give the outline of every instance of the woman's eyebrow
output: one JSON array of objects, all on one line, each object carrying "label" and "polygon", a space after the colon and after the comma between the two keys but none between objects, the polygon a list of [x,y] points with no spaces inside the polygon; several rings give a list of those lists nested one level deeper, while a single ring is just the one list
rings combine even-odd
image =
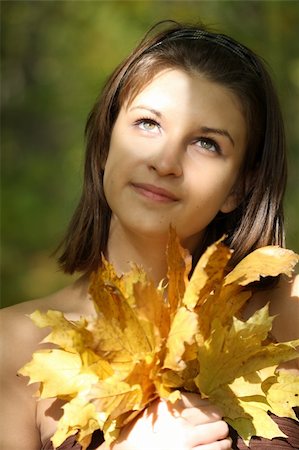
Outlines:
[{"label": "woman's eyebrow", "polygon": [[164,115],[159,111],[149,107],[141,105],[137,105],[129,109],[129,111],[134,111],[132,110],[140,109],[148,111],[160,118]]},{"label": "woman's eyebrow", "polygon": [[209,134],[209,133],[218,134],[226,137],[229,139],[233,146],[235,146],[235,143],[232,137],[229,132],[225,129],[212,128],[210,127],[202,126],[204,127],[200,127],[201,132]]}]

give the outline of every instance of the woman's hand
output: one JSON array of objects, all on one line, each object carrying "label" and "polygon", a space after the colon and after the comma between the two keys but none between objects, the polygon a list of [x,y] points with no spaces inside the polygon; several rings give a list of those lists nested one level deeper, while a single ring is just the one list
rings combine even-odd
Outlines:
[{"label": "woman's hand", "polygon": [[188,394],[184,393],[181,400],[178,401],[173,405],[163,400],[157,400],[151,405],[135,420],[133,424],[124,428],[121,433],[119,439],[112,445],[113,450],[189,450],[193,449],[204,450],[227,450],[231,449],[231,440],[228,436],[228,425],[222,420],[220,411],[206,400],[202,400],[198,394]]}]

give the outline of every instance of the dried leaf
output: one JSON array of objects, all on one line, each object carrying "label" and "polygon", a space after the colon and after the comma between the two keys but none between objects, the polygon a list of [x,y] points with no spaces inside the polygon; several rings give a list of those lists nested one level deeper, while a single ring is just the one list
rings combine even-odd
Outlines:
[{"label": "dried leaf", "polygon": [[[218,319],[213,319],[211,336],[198,348],[198,357],[200,369],[199,374],[195,377],[195,382],[202,395],[210,399],[221,408],[227,421],[236,429],[246,443],[252,435],[256,435],[271,438],[282,435],[277,427],[267,414],[268,409],[276,414],[278,409],[272,410],[267,394],[262,387],[264,380],[263,369],[276,365],[283,361],[299,357],[295,347],[299,342],[295,341],[289,343],[275,344],[265,344],[265,340],[271,328],[273,318],[268,315],[268,305],[259,310],[245,323],[233,317],[232,326],[222,325]],[[293,404],[289,404],[287,411],[287,416],[294,415],[291,411]],[[294,398],[293,386],[289,386]]]},{"label": "dried leaf", "polygon": [[266,392],[267,400],[271,407],[272,412],[278,416],[284,417],[288,417],[292,418],[296,421],[296,416],[293,407],[299,406],[299,376],[286,372],[279,372],[277,375],[267,379],[263,384],[263,388]]},{"label": "dried leaf", "polygon": [[52,331],[42,342],[45,343],[50,342],[59,346],[65,350],[71,352],[84,350],[92,342],[93,338],[92,334],[86,329],[87,324],[87,320],[82,318],[80,321],[72,322],[66,319],[61,312],[50,310],[45,314],[37,310],[29,316],[37,326],[41,328],[47,327],[51,327]]},{"label": "dried leaf", "polygon": [[224,246],[220,240],[208,248],[202,256],[197,264],[189,283],[186,288],[183,302],[188,308],[192,309],[196,306],[200,306],[208,296],[208,294],[218,288],[219,284],[223,279],[225,269],[232,253],[228,248]]},{"label": "dried leaf", "polygon": [[99,423],[103,423],[101,415],[96,411],[95,406],[91,403],[87,402],[85,397],[77,396],[63,406],[64,413],[58,424],[57,430],[52,439],[53,444],[55,448],[61,445],[67,437],[71,436],[78,431],[78,439],[81,443],[83,450],[86,450],[91,441],[92,433],[98,429],[99,429]]},{"label": "dried leaf", "polygon": [[274,437],[286,437],[284,433],[280,430],[278,426],[271,418],[268,414],[269,406],[260,399],[257,398],[255,402],[253,398],[248,401],[239,399],[239,403],[244,412],[247,416],[247,419],[231,421],[229,418],[226,419],[236,430],[246,443],[249,444],[252,435],[261,436],[267,439],[271,439]]},{"label": "dried leaf", "polygon": [[172,227],[170,229],[170,237],[169,244],[167,248],[168,275],[168,282],[167,297],[170,310],[170,317],[173,318],[173,316],[181,305],[185,292],[186,287],[188,284],[188,277],[191,267],[191,258],[187,251],[180,246],[178,237]]},{"label": "dried leaf", "polygon": [[257,249],[248,255],[226,276],[225,281],[226,285],[234,283],[244,286],[252,282],[260,280],[260,277],[272,276],[274,277],[282,273],[286,274],[287,276],[291,276],[293,268],[298,261],[298,256],[292,251],[275,246],[267,246]]},{"label": "dried leaf", "polygon": [[72,398],[78,393],[87,389],[98,381],[98,376],[92,371],[88,370],[88,367],[84,367],[82,360],[79,354],[68,352],[57,349],[34,352],[32,361],[26,364],[19,372],[21,375],[30,376],[30,383],[41,382],[40,398],[63,397],[67,397]]},{"label": "dried leaf", "polygon": [[43,342],[52,342],[60,348],[35,352],[31,361],[18,372],[30,378],[30,382],[40,382],[39,394],[40,398],[57,397],[67,401],[56,432],[52,439],[55,446],[60,445],[68,436],[76,434],[84,450],[88,447],[93,432],[99,428],[103,430],[106,442],[110,444],[116,439],[121,428],[131,421],[158,396],[175,403],[183,389],[199,393],[221,407],[227,420],[248,443],[252,434],[270,438],[283,435],[266,412],[271,411],[276,414],[294,418],[292,407],[298,404],[298,380],[276,371],[277,364],[297,357],[295,348],[299,341],[278,344],[270,340],[272,321],[266,305],[245,322],[235,317],[252,294],[245,286],[263,276],[274,276],[281,272],[289,275],[299,257],[292,252],[275,247],[260,249],[247,256],[229,274],[227,266],[232,253],[220,240],[206,250],[198,263],[189,282],[190,258],[185,250],[181,248],[175,232],[171,229],[167,252],[168,266],[168,283],[161,281],[157,289],[142,268],[133,265],[129,274],[118,276],[112,265],[104,259],[101,269],[91,276],[90,292],[97,312],[94,317],[70,321],[59,312],[53,311],[43,314],[37,311],[31,317],[39,327],[51,327],[52,331]]},{"label": "dried leaf", "polygon": [[166,345],[168,351],[167,352],[164,364],[164,368],[173,369],[171,370],[178,371],[183,370],[186,366],[185,362],[182,358],[186,350],[185,343],[190,345],[194,342],[197,329],[197,317],[195,313],[190,311],[183,307],[178,309],[173,321],[169,334]]}]

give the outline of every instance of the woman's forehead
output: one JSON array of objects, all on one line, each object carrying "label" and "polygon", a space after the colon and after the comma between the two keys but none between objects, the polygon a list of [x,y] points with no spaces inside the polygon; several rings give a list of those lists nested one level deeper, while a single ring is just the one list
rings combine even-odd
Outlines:
[{"label": "woman's forehead", "polygon": [[[159,103],[162,98],[171,95],[174,101],[176,97],[185,98],[197,100],[199,95],[206,97],[209,100],[216,100],[219,95],[223,98],[229,98],[230,102],[243,114],[243,107],[237,94],[231,89],[218,82],[212,80],[204,74],[196,70],[188,71],[180,68],[172,67],[168,67],[155,72],[145,82],[141,82],[138,86],[134,85],[127,92],[122,99],[121,106],[126,110],[141,99],[148,99]],[[177,108],[181,107],[178,103]],[[203,84],[204,89],[201,88]]]}]

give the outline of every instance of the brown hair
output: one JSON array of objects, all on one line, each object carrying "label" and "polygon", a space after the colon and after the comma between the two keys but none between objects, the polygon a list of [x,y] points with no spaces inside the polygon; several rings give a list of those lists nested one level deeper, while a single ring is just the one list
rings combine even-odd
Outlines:
[{"label": "brown hair", "polygon": [[72,273],[76,271],[89,272],[96,269],[101,263],[101,255],[106,249],[110,225],[111,211],[106,201],[103,190],[103,169],[108,153],[112,129],[122,104],[134,96],[161,70],[167,68],[177,68],[189,72],[199,72],[212,81],[219,83],[229,89],[240,99],[247,123],[248,134],[246,155],[239,177],[241,183],[240,204],[233,212],[226,214],[219,212],[206,229],[204,241],[193,256],[194,264],[207,246],[224,234],[227,235],[226,243],[233,249],[232,266],[254,249],[265,245],[284,244],[282,201],[286,182],[286,158],[284,129],[278,100],[270,77],[262,60],[247,48],[227,36],[207,31],[203,26],[185,25],[172,22],[167,28],[151,37],[148,34],[132,53],[118,66],[106,83],[100,97],[95,104],[88,118],[86,129],[86,154],[83,192],[62,245],[64,249],[58,261],[65,272]]}]

